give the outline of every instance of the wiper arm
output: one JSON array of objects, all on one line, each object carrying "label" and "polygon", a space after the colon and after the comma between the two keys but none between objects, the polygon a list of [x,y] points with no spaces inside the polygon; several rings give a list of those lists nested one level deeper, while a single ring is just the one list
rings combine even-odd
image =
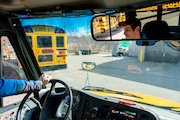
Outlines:
[{"label": "wiper arm", "polygon": [[81,89],[86,90],[91,90],[104,91],[104,92],[108,90],[109,89],[107,89],[103,87],[95,87],[91,86],[87,86]]},{"label": "wiper arm", "polygon": [[[120,91],[111,90],[103,87],[98,87],[86,86],[88,87],[84,87],[83,90],[92,90],[96,91],[109,93],[121,95],[132,97],[136,98],[143,99],[142,97],[129,93],[124,92]],[[114,98],[115,98],[115,97],[114,96]]]}]

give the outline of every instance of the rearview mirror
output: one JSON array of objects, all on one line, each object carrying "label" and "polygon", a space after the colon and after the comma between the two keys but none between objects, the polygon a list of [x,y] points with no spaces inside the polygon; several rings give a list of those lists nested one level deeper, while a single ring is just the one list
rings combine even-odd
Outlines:
[{"label": "rearview mirror", "polygon": [[[133,38],[131,39],[126,38],[126,37],[124,33],[125,28],[122,24],[127,22],[128,21],[124,13],[110,13],[112,14],[104,15],[99,15],[94,17],[91,21],[91,33],[94,40],[99,41],[110,41],[129,40],[133,41]],[[148,17],[145,24],[144,22],[141,28],[140,26],[141,33],[145,34],[146,37],[142,37],[139,39],[134,39],[138,45],[154,45],[155,43],[155,41],[164,40],[175,40],[180,39],[180,29],[178,25],[176,26],[168,26],[167,22],[163,20],[156,20],[148,19]],[[146,12],[142,14],[149,14]],[[146,41],[146,42],[144,41],[145,39]]]},{"label": "rearview mirror", "polygon": [[122,29],[118,24],[119,22],[124,21],[125,21],[125,14],[121,13],[122,14],[118,13],[120,14],[116,13],[118,14],[103,15],[97,16],[92,19],[91,26],[92,30],[91,28],[92,36],[93,38],[98,41],[105,40],[117,40],[124,39],[125,37],[123,33]]}]

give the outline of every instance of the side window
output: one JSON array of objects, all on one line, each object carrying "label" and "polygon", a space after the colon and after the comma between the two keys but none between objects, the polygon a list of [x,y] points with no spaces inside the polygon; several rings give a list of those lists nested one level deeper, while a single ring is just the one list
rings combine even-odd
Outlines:
[{"label": "side window", "polygon": [[[7,36],[0,36],[1,37],[0,41],[1,39],[1,79],[6,79],[8,80],[15,79],[19,80],[22,79],[26,80],[27,79],[23,70],[21,66],[19,61],[18,60],[15,52],[13,47],[10,42]],[[23,99],[21,98],[25,96],[23,95],[13,95],[15,96],[4,97],[3,100],[3,105],[5,106],[19,101]]]},{"label": "side window", "polygon": [[[166,21],[169,27],[170,33],[173,38],[174,38],[178,40],[165,41],[166,45],[167,45],[173,49],[179,52],[180,50],[180,43],[179,39],[180,35],[179,33],[180,29],[179,25],[180,27],[179,18],[180,20],[179,14],[180,16],[179,8],[176,8],[176,6],[175,7],[174,9],[173,6],[174,5],[176,5],[176,4],[167,4],[166,8],[169,5],[170,8],[170,5],[172,5],[172,9],[164,10],[163,13],[168,13],[168,12],[171,14],[166,14],[162,16],[162,20]],[[171,51],[169,54],[171,55],[172,54],[174,53],[171,53],[175,51]],[[172,56],[171,59],[173,59]]]},{"label": "side window", "polygon": [[[168,26],[178,26],[179,25],[179,11],[176,12],[172,12],[173,10],[172,9],[168,9],[168,10],[163,10],[163,13],[166,15],[162,15],[162,20],[166,21],[167,22]],[[165,13],[170,13],[170,14],[165,14]],[[172,13],[171,12],[172,12]]]},{"label": "side window", "polygon": [[57,36],[56,39],[56,44],[57,42],[56,47],[64,47],[64,37],[62,36]]},{"label": "side window", "polygon": [[138,19],[145,18],[150,16],[154,16],[154,17],[146,19],[141,20],[141,23],[142,29],[143,27],[147,22],[157,20],[156,14],[157,16],[157,11],[153,10],[155,11],[147,11],[141,12],[137,12],[137,17]]}]

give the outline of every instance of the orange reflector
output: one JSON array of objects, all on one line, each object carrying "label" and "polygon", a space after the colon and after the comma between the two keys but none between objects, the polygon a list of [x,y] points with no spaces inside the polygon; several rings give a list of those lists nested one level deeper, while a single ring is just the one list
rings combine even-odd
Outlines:
[{"label": "orange reflector", "polygon": [[58,50],[57,53],[60,54],[65,54],[65,51],[63,50]]},{"label": "orange reflector", "polygon": [[129,101],[127,100],[121,100],[123,99],[119,100],[120,105],[121,104],[130,105],[136,105],[136,102]]}]

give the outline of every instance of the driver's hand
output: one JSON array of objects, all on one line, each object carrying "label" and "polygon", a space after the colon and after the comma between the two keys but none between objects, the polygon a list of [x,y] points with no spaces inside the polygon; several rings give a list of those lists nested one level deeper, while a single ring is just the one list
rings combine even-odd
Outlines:
[{"label": "driver's hand", "polygon": [[41,81],[42,85],[44,85],[48,83],[52,78],[52,76],[46,74],[42,74],[39,79]]}]

